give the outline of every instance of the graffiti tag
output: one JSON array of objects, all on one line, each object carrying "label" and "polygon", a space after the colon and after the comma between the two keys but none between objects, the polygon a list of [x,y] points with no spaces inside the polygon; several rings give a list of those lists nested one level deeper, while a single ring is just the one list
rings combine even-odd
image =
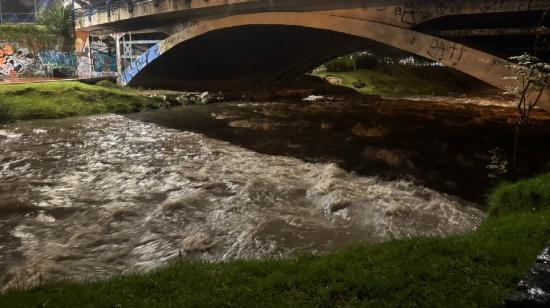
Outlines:
[{"label": "graffiti tag", "polygon": [[131,63],[129,67],[125,69],[125,70],[120,77],[120,81],[124,84],[129,83],[139,72],[141,70],[148,64],[153,61],[160,56],[161,52],[161,48],[160,43],[153,46]]},{"label": "graffiti tag", "polygon": [[462,59],[463,56],[466,51],[464,45],[459,44],[435,38],[433,38],[432,43],[427,50],[429,57],[435,60],[440,61],[447,61],[454,65],[458,64]]},{"label": "graffiti tag", "polygon": [[75,68],[77,65],[77,58],[75,53],[68,52],[50,51],[46,51],[44,52],[38,52],[38,56],[43,65],[53,68]]},{"label": "graffiti tag", "polygon": [[28,66],[33,64],[35,60],[33,54],[29,52],[29,50],[25,48],[18,49],[16,44],[6,43],[8,44],[0,44],[0,76],[14,77],[22,73],[26,70]]}]

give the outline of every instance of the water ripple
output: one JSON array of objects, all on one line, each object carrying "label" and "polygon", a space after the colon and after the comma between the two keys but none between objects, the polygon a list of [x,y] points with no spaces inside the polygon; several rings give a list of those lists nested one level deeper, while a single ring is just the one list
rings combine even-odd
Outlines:
[{"label": "water ripple", "polygon": [[44,280],[96,276],[103,277],[114,273],[155,268],[179,256],[214,261],[288,256],[297,251],[327,251],[352,244],[423,235],[444,235],[468,232],[480,224],[483,214],[461,199],[442,194],[406,181],[384,181],[376,177],[361,177],[345,171],[333,164],[312,164],[293,158],[264,155],[194,133],[167,129],[115,115],[73,119],[30,122],[7,126],[0,130],[0,263],[0,285],[4,289],[15,286],[27,287]]}]

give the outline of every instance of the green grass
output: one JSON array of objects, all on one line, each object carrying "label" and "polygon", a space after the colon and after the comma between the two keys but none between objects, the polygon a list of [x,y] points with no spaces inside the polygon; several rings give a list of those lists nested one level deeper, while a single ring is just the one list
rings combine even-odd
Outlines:
[{"label": "green grass", "polygon": [[4,43],[15,43],[19,44],[19,47],[25,47],[30,49],[47,50],[55,49],[58,44],[62,41],[62,38],[49,32],[45,26],[30,24],[0,24],[0,41]]},{"label": "green grass", "polygon": [[333,76],[341,79],[343,86],[353,88],[353,82],[360,81],[366,83],[366,87],[355,90],[362,94],[379,95],[392,98],[419,95],[446,95],[450,92],[458,93],[470,90],[474,88],[475,81],[456,72],[440,67],[409,67],[397,65],[393,65],[382,69],[367,70],[361,69],[349,72],[328,72],[315,75],[324,78],[328,76]]},{"label": "green grass", "polygon": [[494,191],[489,200],[489,213],[494,216],[497,216],[520,212],[535,212],[550,209],[550,173],[534,178],[513,183],[507,183],[503,184]]},{"label": "green grass", "polygon": [[140,95],[138,91],[127,88],[123,89],[113,86],[89,85],[77,82],[49,82],[43,83],[8,85],[0,85],[0,122],[7,122],[16,120],[49,119],[107,113],[127,113],[163,107],[164,103]]},{"label": "green grass", "polygon": [[[550,238],[550,209],[542,209],[538,212],[516,211],[508,215],[490,216],[477,231],[467,235],[444,238],[419,238],[395,241],[363,247],[356,247],[322,256],[305,255],[289,260],[243,261],[211,264],[181,261],[151,273],[118,276],[108,280],[83,283],[56,282],[27,291],[15,290],[0,297],[0,307],[216,307],[220,306],[243,307],[292,307],[311,306],[320,307],[347,306],[390,307],[487,307],[500,306]],[[505,191],[511,195],[524,188],[520,185],[504,185],[496,190],[496,195]],[[492,198],[493,206],[508,207],[507,199]],[[528,185],[530,189],[540,192],[548,187],[543,185]],[[550,174],[534,180],[549,183]]]}]

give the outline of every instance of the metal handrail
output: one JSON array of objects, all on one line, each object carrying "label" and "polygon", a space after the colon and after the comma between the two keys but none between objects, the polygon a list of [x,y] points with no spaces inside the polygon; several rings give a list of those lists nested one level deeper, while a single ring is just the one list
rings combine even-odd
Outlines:
[{"label": "metal handrail", "polygon": [[35,23],[36,21],[36,17],[35,13],[17,13],[4,12],[0,13],[0,23]]},{"label": "metal handrail", "polygon": [[92,15],[97,13],[108,12],[118,9],[123,8],[129,8],[130,4],[135,8],[136,5],[140,5],[146,3],[150,3],[156,0],[120,0],[116,1],[113,1],[108,4],[105,0],[105,4],[99,5],[92,5],[88,8],[83,8],[75,9],[75,17],[88,17]]}]

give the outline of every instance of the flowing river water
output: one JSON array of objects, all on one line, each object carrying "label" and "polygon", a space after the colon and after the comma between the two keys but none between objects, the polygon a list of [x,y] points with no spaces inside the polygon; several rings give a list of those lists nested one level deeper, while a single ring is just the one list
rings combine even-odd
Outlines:
[{"label": "flowing river water", "polygon": [[[155,268],[179,257],[216,261],[291,256],[298,252],[322,253],[351,245],[421,235],[449,235],[471,231],[479,225],[484,215],[474,204],[403,179],[388,180],[378,176],[359,175],[332,162],[309,162],[293,157],[264,154],[190,130],[170,128],[152,122],[152,118],[172,119],[180,111],[170,110],[135,116],[107,115],[65,119],[32,121],[0,126],[0,286],[3,290],[15,286],[26,287],[53,279],[80,279],[86,277],[105,277],[114,273]],[[192,117],[184,118],[180,121],[193,121]]]}]

